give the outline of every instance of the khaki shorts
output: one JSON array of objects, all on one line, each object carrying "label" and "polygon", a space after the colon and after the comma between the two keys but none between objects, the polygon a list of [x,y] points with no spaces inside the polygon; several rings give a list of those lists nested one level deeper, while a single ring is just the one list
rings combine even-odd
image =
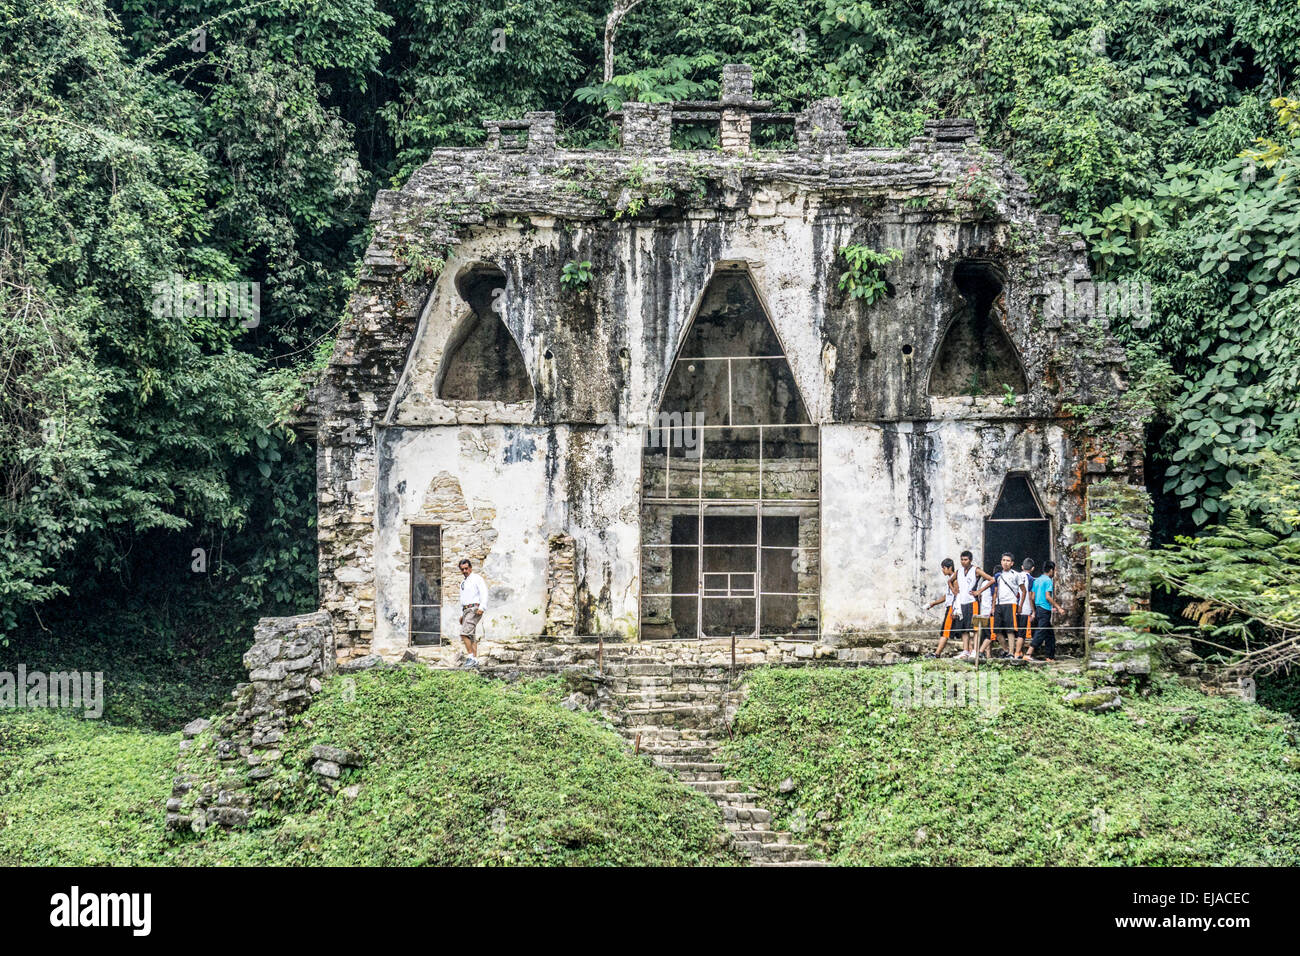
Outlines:
[{"label": "khaki shorts", "polygon": [[482,609],[475,607],[465,609],[462,613],[460,620],[460,636],[465,637],[474,638],[478,624],[483,614]]}]

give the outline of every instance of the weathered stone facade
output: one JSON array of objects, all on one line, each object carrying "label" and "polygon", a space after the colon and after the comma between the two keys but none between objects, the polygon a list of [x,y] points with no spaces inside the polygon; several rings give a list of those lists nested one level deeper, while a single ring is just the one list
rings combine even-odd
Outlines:
[{"label": "weathered stone facade", "polygon": [[[330,365],[311,394],[317,441],[321,600],[332,619],[340,658],[401,655],[411,643],[413,607],[454,636],[459,558],[468,555],[490,584],[483,636],[608,633],[635,641],[669,610],[652,607],[647,580],[672,578],[650,549],[683,547],[652,537],[643,474],[647,428],[669,409],[666,397],[680,351],[698,322],[732,316],[769,326],[782,354],[770,357],[795,392],[763,427],[807,428],[804,451],[769,465],[762,494],[739,492],[752,459],[733,454],[723,498],[782,497],[812,464],[813,489],[800,507],[771,509],[797,521],[790,603],[778,619],[823,645],[880,645],[879,635],[927,640],[938,622],[923,607],[939,591],[938,562],[969,547],[986,564],[986,527],[1009,475],[1027,476],[1051,534],[1044,548],[1059,565],[1057,595],[1070,611],[1066,629],[1084,625],[1088,568],[1071,529],[1085,514],[1088,485],[1105,478],[1136,489],[1143,484],[1140,434],[1102,448],[1070,410],[1111,400],[1124,391],[1124,354],[1108,336],[1106,319],[1064,315],[1061,297],[1091,281],[1084,243],[1035,208],[1025,185],[998,154],[981,149],[970,121],[934,121],[906,149],[849,148],[836,101],[822,101],[798,115],[766,112],[743,68],[729,69],[716,104],[624,104],[620,150],[558,149],[550,114],[491,124],[487,149],[438,149],[401,190],[380,192],[371,216],[376,230]],[[882,270],[889,294],[868,304],[840,288],[848,245],[903,251]],[[529,381],[493,387],[491,342],[483,322],[502,321]],[[412,525],[438,526],[442,573],[420,579],[423,599],[413,602]],[[669,149],[673,121],[718,121],[722,151]],[[751,136],[762,123],[792,123],[794,150],[755,150]],[[710,509],[708,484],[697,487],[699,513]]]}]

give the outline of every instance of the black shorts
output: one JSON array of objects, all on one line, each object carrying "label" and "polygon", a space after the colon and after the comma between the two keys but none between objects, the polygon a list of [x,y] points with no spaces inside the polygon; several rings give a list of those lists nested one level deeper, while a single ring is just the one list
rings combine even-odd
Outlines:
[{"label": "black shorts", "polygon": [[1031,632],[1030,615],[1026,613],[1016,613],[1016,637],[1028,640],[1031,638]]},{"label": "black shorts", "polygon": [[959,632],[971,632],[973,628],[974,603],[959,604],[959,610],[956,619],[957,623],[956,628]]},{"label": "black shorts", "polygon": [[1000,604],[994,607],[993,624],[993,636],[1006,635],[1008,639],[1013,638],[1016,627],[1015,605],[1011,604]]}]

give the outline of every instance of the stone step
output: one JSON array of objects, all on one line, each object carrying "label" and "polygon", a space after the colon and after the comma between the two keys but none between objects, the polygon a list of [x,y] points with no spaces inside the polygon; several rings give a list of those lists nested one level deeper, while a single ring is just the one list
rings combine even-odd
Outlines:
[{"label": "stone step", "polygon": [[757,867],[824,867],[831,865],[825,861],[810,859],[776,860],[772,860],[752,859],[750,865]]},{"label": "stone step", "polygon": [[791,862],[809,859],[810,855],[810,849],[807,845],[797,844],[765,844],[759,841],[735,840],[732,844],[751,857],[761,859],[766,862]]},{"label": "stone step", "polygon": [[[524,677],[532,677],[549,676],[558,672],[561,668],[536,664],[520,665],[505,663],[488,663],[485,659],[481,659],[479,667],[474,669],[476,673],[486,677],[507,677],[513,675]],[[450,665],[446,665],[452,669],[460,669]]]},{"label": "stone step", "polygon": [[721,712],[715,706],[689,705],[660,708],[628,709],[623,712],[622,719],[625,724],[632,726],[669,726],[683,728],[706,729],[716,726],[722,717]]},{"label": "stone step", "polygon": [[724,666],[659,662],[616,663],[612,665],[607,661],[605,667],[605,676],[612,678],[663,677],[684,680],[695,680],[707,678],[724,679],[730,676],[730,669]]},{"label": "stone step", "polygon": [[678,760],[668,759],[655,759],[656,765],[679,774],[695,774],[714,773],[721,774],[725,768],[724,763],[702,762],[685,759]]},{"label": "stone step", "polygon": [[691,784],[716,782],[722,780],[723,778],[721,773],[705,773],[701,774],[693,773],[677,773],[676,776],[684,783]]},{"label": "stone step", "polygon": [[652,743],[665,744],[671,742],[683,741],[693,745],[699,742],[709,742],[719,746],[725,739],[725,732],[709,727],[670,726],[654,724],[624,724],[618,728],[629,744],[634,744],[637,734],[641,734],[643,748]]},{"label": "stone step", "polygon": [[773,846],[780,845],[791,845],[792,841],[789,834],[784,834],[786,839],[781,839],[783,834],[762,827],[754,828],[734,828],[728,823],[728,829],[733,835],[733,842],[738,841],[750,843],[760,843]]},{"label": "stone step", "polygon": [[765,825],[770,822],[772,815],[770,811],[748,804],[738,806],[728,805],[721,805],[725,824],[735,823],[739,824],[750,823],[758,825]]},{"label": "stone step", "polygon": [[692,691],[672,690],[654,691],[633,691],[620,695],[631,709],[647,708],[652,709],[679,703],[717,707],[717,701],[725,699],[722,694]]},{"label": "stone step", "polygon": [[738,682],[733,682],[729,675],[707,675],[692,673],[678,673],[680,674],[628,675],[605,675],[611,687],[620,692],[643,687],[664,687],[672,685],[694,686],[709,692],[734,686]]},{"label": "stone step", "polygon": [[758,795],[750,793],[731,793],[723,792],[708,794],[725,814],[730,810],[747,811],[761,809],[757,803]]},{"label": "stone step", "polygon": [[648,742],[643,736],[640,753],[651,757],[657,764],[661,759],[670,763],[675,760],[684,761],[703,761],[717,752],[718,747],[712,743],[701,741],[684,742],[678,741],[669,743],[652,741]]},{"label": "stone step", "polygon": [[719,780],[703,780],[693,781],[687,780],[682,782],[702,792],[708,794],[725,794],[731,799],[739,799],[739,794],[745,794],[747,799],[752,801],[759,796],[744,789],[745,785],[742,781],[726,779]]}]

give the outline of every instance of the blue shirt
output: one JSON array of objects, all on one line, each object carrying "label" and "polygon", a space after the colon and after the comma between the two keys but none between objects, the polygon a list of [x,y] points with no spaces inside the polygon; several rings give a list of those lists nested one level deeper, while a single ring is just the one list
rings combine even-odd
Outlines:
[{"label": "blue shirt", "polygon": [[1052,578],[1046,575],[1040,575],[1033,581],[1033,592],[1036,606],[1050,611],[1052,605],[1048,602],[1047,593],[1054,591],[1054,583]]}]

